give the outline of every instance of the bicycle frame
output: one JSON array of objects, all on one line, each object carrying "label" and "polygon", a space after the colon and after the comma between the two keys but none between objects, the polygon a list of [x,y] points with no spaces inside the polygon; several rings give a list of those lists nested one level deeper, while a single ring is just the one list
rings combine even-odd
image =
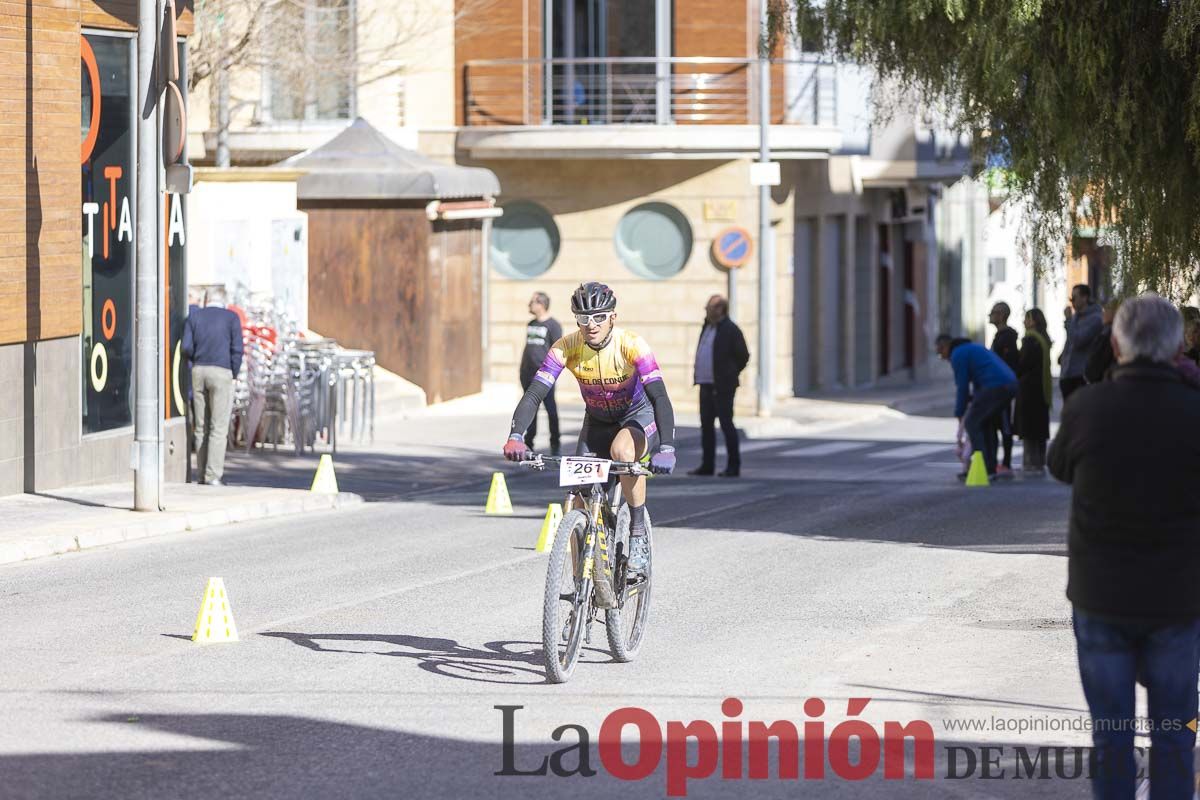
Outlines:
[{"label": "bicycle frame", "polygon": [[[564,505],[566,511],[579,507],[587,512],[589,523],[584,538],[582,555],[576,552],[577,543],[573,538],[570,543],[572,563],[576,565],[582,564],[582,575],[576,568],[576,576],[582,579],[587,590],[585,596],[590,596],[595,579],[596,552],[599,548],[602,570],[615,583],[614,569],[616,565],[610,559],[609,545],[607,533],[616,531],[616,512],[622,501],[621,475],[646,476],[652,474],[639,462],[610,461],[608,485],[596,483],[575,487],[568,491]],[[561,463],[562,457],[538,455],[526,462],[535,469],[544,470],[547,463]],[[595,607],[593,603],[588,616],[594,615]]]}]

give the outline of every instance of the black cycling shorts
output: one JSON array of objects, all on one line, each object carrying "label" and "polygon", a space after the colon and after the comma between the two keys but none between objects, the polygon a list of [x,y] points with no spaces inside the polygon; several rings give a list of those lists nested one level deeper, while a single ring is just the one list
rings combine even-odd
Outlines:
[{"label": "black cycling shorts", "polygon": [[639,454],[639,458],[655,451],[661,442],[652,407],[633,412],[620,420],[615,422],[600,421],[585,415],[576,450],[576,456],[594,455],[603,458],[611,458],[610,447],[616,436],[622,429],[629,428],[636,431],[635,440],[644,439],[646,444]]}]

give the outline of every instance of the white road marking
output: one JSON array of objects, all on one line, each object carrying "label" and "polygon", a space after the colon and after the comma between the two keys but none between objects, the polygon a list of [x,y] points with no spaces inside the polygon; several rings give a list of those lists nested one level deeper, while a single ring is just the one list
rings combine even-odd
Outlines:
[{"label": "white road marking", "polygon": [[862,442],[840,441],[838,442],[829,442],[817,445],[813,445],[784,452],[780,455],[787,457],[803,457],[829,455],[867,448],[873,446],[874,442]]},{"label": "white road marking", "polygon": [[757,442],[740,443],[739,448],[740,453],[747,453],[754,452],[782,446],[786,443],[782,441],[759,441]]},{"label": "white road marking", "polygon": [[953,444],[948,443],[944,444],[916,444],[868,454],[868,458],[877,459],[902,459],[915,458],[940,453],[953,453]]}]

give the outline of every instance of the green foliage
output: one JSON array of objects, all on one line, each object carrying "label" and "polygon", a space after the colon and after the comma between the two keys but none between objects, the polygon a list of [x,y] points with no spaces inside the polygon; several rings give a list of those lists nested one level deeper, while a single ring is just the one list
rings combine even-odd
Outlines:
[{"label": "green foliage", "polygon": [[1149,287],[1177,296],[1198,289],[1200,262],[1200,0],[799,0],[792,15],[772,14],[769,35],[773,42],[790,31],[825,40],[835,55],[874,67],[881,76],[958,110],[960,126],[975,133],[981,163],[1004,164],[1006,186],[1031,200],[1033,241],[1045,254],[1062,255],[1074,223],[1110,230],[1118,257],[1118,283],[1126,292]]}]

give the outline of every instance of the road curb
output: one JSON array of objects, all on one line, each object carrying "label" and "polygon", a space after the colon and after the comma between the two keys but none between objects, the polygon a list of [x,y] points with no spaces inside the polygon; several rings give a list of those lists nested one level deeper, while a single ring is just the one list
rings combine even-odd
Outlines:
[{"label": "road curb", "polygon": [[234,503],[224,508],[200,511],[167,511],[146,515],[144,520],[101,525],[95,522],[63,526],[77,529],[70,531],[36,534],[24,538],[0,542],[0,564],[14,563],[175,533],[200,530],[227,524],[256,521],[317,511],[334,510],[362,505],[366,501],[358,494],[342,492],[334,496],[296,491],[294,497],[259,500],[238,504]]}]

